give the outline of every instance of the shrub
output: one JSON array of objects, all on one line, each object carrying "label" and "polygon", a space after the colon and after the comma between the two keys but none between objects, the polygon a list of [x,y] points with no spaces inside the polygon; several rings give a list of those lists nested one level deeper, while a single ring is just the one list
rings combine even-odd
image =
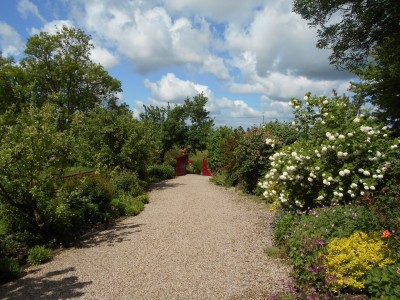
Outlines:
[{"label": "shrub", "polygon": [[[249,193],[254,193],[260,178],[266,173],[269,168],[270,164],[269,156],[273,154],[276,150],[280,148],[281,142],[262,127],[253,127],[242,135],[238,141],[237,146],[234,151],[238,168],[237,166],[238,181],[245,191]],[[275,140],[275,142],[266,144],[266,140]]]},{"label": "shrub", "polygon": [[18,278],[20,275],[20,267],[17,260],[13,258],[9,258],[5,257],[7,258],[0,258],[0,283],[2,283]]},{"label": "shrub", "polygon": [[367,272],[365,284],[368,292],[372,299],[384,299],[393,300],[400,299],[400,262],[392,265],[383,267],[383,268],[376,267]]},{"label": "shrub", "polygon": [[180,148],[176,147],[174,147],[166,152],[164,155],[164,165],[167,165],[173,167],[171,168],[175,168],[176,164],[176,158],[181,156],[182,155],[182,151]]},{"label": "shrub", "polygon": [[151,166],[148,170],[148,176],[156,181],[159,181],[174,178],[175,176],[175,171],[173,167],[169,165],[153,165],[155,166]]},{"label": "shrub", "polygon": [[233,186],[233,182],[229,180],[231,179],[226,173],[223,169],[222,171],[215,172],[211,178],[210,176],[210,181],[213,182],[218,185],[223,186],[229,187]]},{"label": "shrub", "polygon": [[142,195],[135,197],[133,197],[128,194],[123,194],[119,196],[119,197],[112,200],[112,205],[114,213],[114,216],[118,217],[119,216],[134,216],[141,212],[144,208],[144,203],[148,203],[148,199],[147,195]]},{"label": "shrub", "polygon": [[127,206],[126,205],[125,211],[127,216],[134,216],[140,213],[144,208],[144,204],[140,200],[134,199],[132,201],[131,200]]},{"label": "shrub", "polygon": [[[264,196],[274,201],[278,201],[288,209],[295,210],[318,206],[354,202],[356,198],[370,191],[378,190],[379,186],[383,184],[388,165],[396,150],[399,141],[391,141],[389,137],[390,132],[376,120],[358,113],[358,108],[351,103],[348,98],[336,96],[330,99],[323,97],[311,97],[305,96],[306,107],[302,110],[302,101],[293,98],[291,102],[295,109],[295,117],[298,128],[306,139],[300,140],[289,146],[283,148],[270,157],[272,167],[265,177],[262,187],[265,189]],[[272,184],[274,189],[269,189]]]},{"label": "shrub", "polygon": [[200,158],[195,158],[189,161],[192,161],[190,162],[189,162],[186,169],[189,174],[201,174],[201,173],[203,166],[203,160]]},{"label": "shrub", "polygon": [[293,229],[298,223],[300,219],[299,215],[285,211],[279,208],[274,217],[272,224],[272,228],[274,243],[279,246],[285,246],[289,237],[291,236]]},{"label": "shrub", "polygon": [[51,250],[46,248],[47,247],[36,245],[38,246],[35,246],[28,251],[28,261],[30,264],[37,265],[42,264],[49,261],[50,260]]},{"label": "shrub", "polygon": [[217,172],[222,166],[222,156],[223,154],[221,150],[221,145],[225,140],[226,136],[233,136],[233,129],[229,127],[223,126],[217,128],[213,130],[209,137],[207,148],[208,152],[208,159],[209,167],[213,172]]},{"label": "shrub", "polygon": [[66,180],[64,184],[57,192],[57,196],[49,204],[46,210],[47,223],[43,229],[49,236],[55,237],[61,241],[68,242],[76,236],[92,226],[100,222],[108,222],[112,216],[111,201],[114,194],[113,188],[108,180],[98,175],[94,175],[89,177],[79,178],[73,178]]},{"label": "shrub", "polygon": [[111,177],[111,184],[115,190],[117,194],[123,193],[127,193],[133,196],[134,197],[139,195],[143,193],[144,192],[137,174],[133,172],[129,171],[125,170],[127,171],[122,171],[115,174]]},{"label": "shrub", "polygon": [[316,292],[330,296],[332,289],[326,282],[326,274],[323,262],[323,256],[326,251],[326,245],[334,238],[339,238],[349,236],[355,231],[375,231],[379,230],[375,216],[371,211],[364,207],[350,205],[346,206],[336,206],[311,209],[306,213],[299,215],[282,211],[280,213],[283,217],[280,226],[274,228],[274,235],[286,249],[293,265],[293,276],[299,289],[309,293]]},{"label": "shrub", "polygon": [[337,292],[347,288],[352,291],[362,291],[365,287],[365,275],[368,271],[377,266],[381,268],[394,262],[391,258],[391,254],[388,248],[382,241],[374,239],[374,237],[363,232],[354,232],[351,236],[333,239],[327,246],[327,254],[324,261],[324,265],[326,272],[330,279],[329,282],[332,286],[333,291]]}]

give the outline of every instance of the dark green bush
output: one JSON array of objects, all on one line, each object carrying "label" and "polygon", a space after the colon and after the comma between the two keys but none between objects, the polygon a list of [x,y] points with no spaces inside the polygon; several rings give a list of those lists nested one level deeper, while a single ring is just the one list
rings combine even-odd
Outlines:
[{"label": "dark green bush", "polygon": [[57,195],[49,204],[47,208],[47,220],[44,229],[48,236],[57,238],[62,241],[68,241],[92,226],[100,222],[108,222],[112,216],[111,200],[112,200],[114,193],[113,189],[108,180],[98,175],[94,175],[82,178],[72,178],[67,180],[62,187],[58,190]]},{"label": "dark green bush", "polygon": [[366,284],[369,295],[372,299],[382,299],[395,300],[400,299],[400,263],[398,263],[382,268],[376,267],[368,272],[366,279]]},{"label": "dark green bush", "polygon": [[148,170],[148,177],[152,179],[154,179],[154,181],[159,181],[174,178],[175,176],[175,171],[173,167],[169,165],[153,165],[155,166],[151,166]]},{"label": "dark green bush", "polygon": [[278,140],[262,127],[254,127],[242,134],[237,143],[237,145],[234,151],[237,167],[238,183],[246,192],[254,194],[259,181],[265,174],[269,168],[270,164],[269,156],[273,154],[279,147],[278,146],[279,141],[273,146],[266,144],[266,139]]},{"label": "dark green bush", "polygon": [[9,258],[5,257],[7,258],[0,258],[0,283],[2,283],[18,278],[20,275],[20,267],[17,260],[14,258]]},{"label": "dark green bush", "polygon": [[174,168],[175,168],[176,164],[176,158],[181,156],[182,154],[181,148],[175,147],[166,152],[164,155],[164,160],[163,158],[164,163],[162,164],[170,166]]},{"label": "dark green bush", "polygon": [[114,214],[116,216],[133,216],[139,214],[144,208],[144,204],[148,202],[148,200],[147,195],[142,195],[135,197],[133,197],[127,194],[122,194],[117,198],[113,199],[111,203],[113,208]]},{"label": "dark green bush", "polygon": [[126,171],[122,171],[115,174],[111,177],[111,184],[116,192],[118,194],[122,193],[126,193],[131,195],[135,197],[143,193],[144,192],[138,176],[136,173],[128,171],[124,170]]},{"label": "dark green bush", "polygon": [[50,260],[51,250],[52,249],[49,249],[44,246],[36,245],[28,251],[28,261],[30,264],[37,265],[42,264],[49,261]]}]

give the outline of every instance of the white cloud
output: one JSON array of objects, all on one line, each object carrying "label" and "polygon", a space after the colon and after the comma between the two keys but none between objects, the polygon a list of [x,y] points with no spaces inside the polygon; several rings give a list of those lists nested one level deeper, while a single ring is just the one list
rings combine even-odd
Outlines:
[{"label": "white cloud", "polygon": [[46,23],[47,21],[42,16],[39,11],[37,6],[28,0],[21,0],[18,2],[17,9],[18,11],[23,18],[27,18],[29,14],[31,14],[37,17],[41,22]]},{"label": "white cloud", "polygon": [[104,68],[108,69],[118,65],[119,61],[119,58],[114,54],[109,51],[105,48],[103,48],[94,44],[94,49],[92,49],[90,57],[94,62],[101,64]]},{"label": "white cloud", "polygon": [[144,83],[146,87],[151,90],[151,98],[154,103],[166,104],[167,102],[179,104],[183,104],[184,100],[188,97],[190,98],[200,93],[204,93],[205,97],[212,97],[212,93],[207,86],[202,85],[186,80],[182,80],[178,78],[172,73],[168,73],[162,77],[159,81],[154,83],[146,79]]},{"label": "white cloud", "polygon": [[135,70],[141,73],[145,73],[173,66],[188,66],[202,72],[209,72],[215,74],[218,78],[225,79],[229,76],[223,60],[212,53],[213,35],[210,25],[204,18],[198,17],[187,18],[182,16],[175,18],[171,17],[165,7],[155,5],[151,7],[148,2],[133,1],[129,2],[93,1],[81,1],[80,6],[75,6],[72,11],[77,24],[91,33],[96,41],[100,42],[103,47],[110,46],[115,47],[118,52],[128,58],[133,65]]},{"label": "white cloud", "polygon": [[6,23],[0,21],[0,50],[2,51],[2,55],[5,57],[19,54],[23,51],[24,47],[24,43],[23,43],[19,34],[15,31],[13,27],[12,27]]},{"label": "white cloud", "polygon": [[265,0],[249,0],[243,1],[221,0],[166,0],[165,2],[168,9],[175,13],[190,15],[197,14],[204,16],[218,22],[243,22],[250,18],[254,10],[265,2]]},{"label": "white cloud", "polygon": [[53,20],[53,21],[46,23],[41,29],[35,28],[31,28],[30,33],[32,34],[30,35],[38,34],[41,32],[46,32],[52,35],[56,34],[58,32],[57,31],[61,30],[63,26],[70,28],[74,27],[72,21],[68,20]]}]

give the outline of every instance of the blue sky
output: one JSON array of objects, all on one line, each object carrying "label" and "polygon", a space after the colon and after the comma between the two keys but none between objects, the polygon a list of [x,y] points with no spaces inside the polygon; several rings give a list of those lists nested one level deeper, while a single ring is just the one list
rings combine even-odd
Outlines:
[{"label": "blue sky", "polygon": [[123,90],[119,98],[130,106],[136,117],[141,110],[143,104],[164,106],[167,102],[181,104],[185,98],[203,92],[209,99],[208,108],[217,125],[241,126],[245,127],[261,123],[264,115],[265,120],[290,120],[293,114],[287,102],[293,97],[301,98],[310,90],[313,94],[330,96],[334,88],[340,93],[346,92],[352,77],[349,73],[337,70],[328,63],[329,50],[316,49],[316,29],[308,27],[307,22],[292,12],[292,2],[287,0],[251,0],[243,1],[221,0],[66,0],[1,0],[0,19],[0,48],[4,56],[13,56],[18,60],[23,56],[24,46],[28,37],[41,31],[53,33],[64,25],[79,28],[91,35],[95,48],[91,58],[104,66],[111,75],[121,81]]}]

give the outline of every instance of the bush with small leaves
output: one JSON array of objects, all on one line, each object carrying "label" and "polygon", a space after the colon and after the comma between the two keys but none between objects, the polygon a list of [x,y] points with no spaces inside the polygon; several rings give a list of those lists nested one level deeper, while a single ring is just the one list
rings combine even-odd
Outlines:
[{"label": "bush with small leaves", "polygon": [[367,273],[365,284],[367,288],[368,293],[371,299],[380,299],[395,300],[400,299],[400,262],[392,265],[386,266],[382,268],[376,267],[369,271]]},{"label": "bush with small leaves", "polygon": [[376,239],[373,235],[356,231],[350,237],[334,238],[327,246],[327,254],[323,262],[327,275],[329,278],[328,282],[335,293],[347,288],[351,291],[359,292],[365,290],[366,278],[366,273],[375,267],[382,268],[393,263],[392,255],[386,244],[382,241]]},{"label": "bush with small leaves", "polygon": [[51,257],[51,249],[49,249],[44,246],[36,245],[38,246],[35,246],[28,251],[28,262],[33,265],[37,265],[42,264],[49,261]]},{"label": "bush with small leaves", "polygon": [[0,258],[0,283],[2,283],[18,278],[20,275],[20,267],[17,260],[13,258],[9,258],[5,257],[7,258]]},{"label": "bush with small leaves", "polygon": [[173,167],[169,165],[155,165],[148,168],[148,177],[154,180],[155,181],[160,181],[173,178],[175,177],[175,171]]}]

